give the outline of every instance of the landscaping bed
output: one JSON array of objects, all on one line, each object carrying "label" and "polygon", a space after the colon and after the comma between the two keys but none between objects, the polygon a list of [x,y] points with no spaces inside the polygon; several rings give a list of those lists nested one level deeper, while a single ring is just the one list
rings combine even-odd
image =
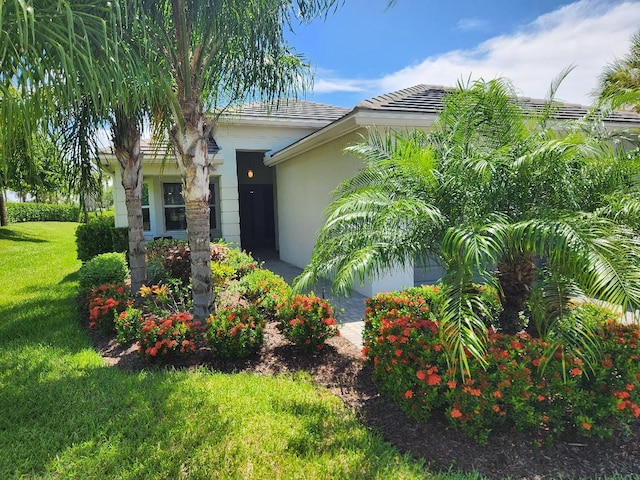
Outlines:
[{"label": "landscaping bed", "polygon": [[563,436],[550,447],[534,448],[535,437],[510,430],[493,432],[484,446],[469,438],[461,431],[451,427],[443,416],[434,415],[426,422],[419,422],[405,415],[398,406],[381,397],[372,381],[371,368],[363,363],[360,349],[342,337],[335,337],[328,340],[323,350],[313,354],[306,353],[286,340],[276,327],[272,321],[265,328],[264,343],[257,354],[245,359],[229,360],[214,358],[205,347],[195,353],[167,364],[155,364],[144,361],[137,352],[135,344],[120,347],[114,336],[104,335],[95,330],[89,330],[96,349],[109,365],[131,371],[160,368],[190,368],[203,367],[222,372],[249,372],[261,375],[275,375],[290,372],[307,372],[315,383],[341,398],[348,407],[354,411],[364,424],[381,433],[385,439],[400,449],[426,461],[433,470],[450,470],[475,471],[488,478],[495,479],[509,477],[522,479],[565,478],[597,478],[616,475],[629,477],[640,473],[640,424],[636,421],[631,427],[630,436],[618,435],[606,440],[591,438]]}]

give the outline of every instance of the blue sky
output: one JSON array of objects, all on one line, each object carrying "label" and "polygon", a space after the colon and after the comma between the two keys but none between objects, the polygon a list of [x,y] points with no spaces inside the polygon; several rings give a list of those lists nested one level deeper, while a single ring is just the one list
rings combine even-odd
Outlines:
[{"label": "blue sky", "polygon": [[315,71],[314,90],[305,97],[310,100],[352,107],[359,101],[373,96],[422,83],[438,85],[454,85],[459,79],[509,77],[521,95],[542,98],[546,96],[551,81],[566,67],[576,66],[558,92],[557,98],[567,102],[589,104],[599,75],[606,64],[628,52],[630,36],[640,27],[640,0],[581,0],[575,1],[541,0],[460,0],[446,1],[424,0],[398,0],[393,7],[387,8],[388,0],[346,0],[345,5],[325,20],[306,26],[298,26],[288,38],[297,51],[308,58]]}]

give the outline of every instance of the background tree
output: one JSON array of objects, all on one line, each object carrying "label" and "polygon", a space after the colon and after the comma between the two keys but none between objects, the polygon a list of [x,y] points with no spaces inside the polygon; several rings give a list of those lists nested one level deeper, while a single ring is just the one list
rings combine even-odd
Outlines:
[{"label": "background tree", "polygon": [[200,320],[209,315],[213,308],[210,263],[209,185],[212,166],[207,154],[207,144],[216,122],[216,118],[227,105],[253,98],[272,99],[284,96],[294,96],[304,87],[308,69],[303,60],[284,39],[284,31],[298,22],[307,22],[328,12],[340,0],[194,0],[140,0],[137,5],[142,28],[146,35],[142,48],[163,61],[158,63],[165,71],[153,80],[171,109],[173,124],[170,131],[170,138],[182,176],[183,197],[185,201],[188,234],[191,256],[194,316]]},{"label": "background tree", "polygon": [[631,37],[631,44],[629,53],[621,59],[618,59],[606,66],[599,80],[599,85],[596,93],[600,101],[610,104],[613,108],[628,107],[632,108],[636,112],[640,113],[640,29]]},{"label": "background tree", "polygon": [[[361,280],[399,265],[412,266],[414,261],[439,263],[447,271],[444,280],[449,298],[442,323],[444,340],[458,365],[466,365],[468,352],[480,359],[483,351],[487,312],[473,283],[474,278],[497,286],[503,310],[494,326],[505,333],[516,333],[526,327],[534,335],[547,336],[566,316],[569,296],[595,297],[622,305],[623,309],[640,306],[640,243],[632,226],[623,222],[608,199],[623,196],[627,205],[640,206],[637,199],[638,185],[632,181],[639,163],[612,149],[609,134],[597,123],[551,124],[554,108],[551,102],[538,117],[518,103],[513,89],[507,81],[497,80],[463,86],[445,97],[443,110],[429,135],[419,131],[405,137],[370,133],[369,140],[346,150],[364,160],[364,169],[337,189],[335,199],[328,208],[310,263],[298,281],[301,286],[315,283],[318,276],[333,277],[337,289],[348,289],[356,277]],[[589,354],[596,351],[590,336],[586,335],[563,339]],[[559,82],[551,86],[551,99]]]}]

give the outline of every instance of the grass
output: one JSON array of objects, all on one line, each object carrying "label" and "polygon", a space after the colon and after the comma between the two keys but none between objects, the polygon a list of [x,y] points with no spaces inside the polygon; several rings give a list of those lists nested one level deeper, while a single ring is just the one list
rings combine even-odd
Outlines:
[{"label": "grass", "polygon": [[267,377],[245,374],[226,375],[202,369],[195,372],[161,371],[130,373],[105,366],[80,326],[75,306],[77,262],[74,241],[75,223],[26,223],[0,228],[0,249],[3,267],[0,271],[0,450],[0,478],[147,478],[315,478],[474,478],[478,477],[431,474],[422,463],[403,455],[361,425],[336,397],[313,386],[306,375]]}]

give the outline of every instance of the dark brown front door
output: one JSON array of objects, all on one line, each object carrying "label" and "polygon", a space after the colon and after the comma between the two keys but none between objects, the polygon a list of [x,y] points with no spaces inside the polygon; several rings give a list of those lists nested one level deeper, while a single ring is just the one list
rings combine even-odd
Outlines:
[{"label": "dark brown front door", "polygon": [[275,229],[274,208],[273,185],[259,184],[255,185],[239,185],[239,197],[241,240],[242,248],[249,250],[260,248],[275,248]]}]

